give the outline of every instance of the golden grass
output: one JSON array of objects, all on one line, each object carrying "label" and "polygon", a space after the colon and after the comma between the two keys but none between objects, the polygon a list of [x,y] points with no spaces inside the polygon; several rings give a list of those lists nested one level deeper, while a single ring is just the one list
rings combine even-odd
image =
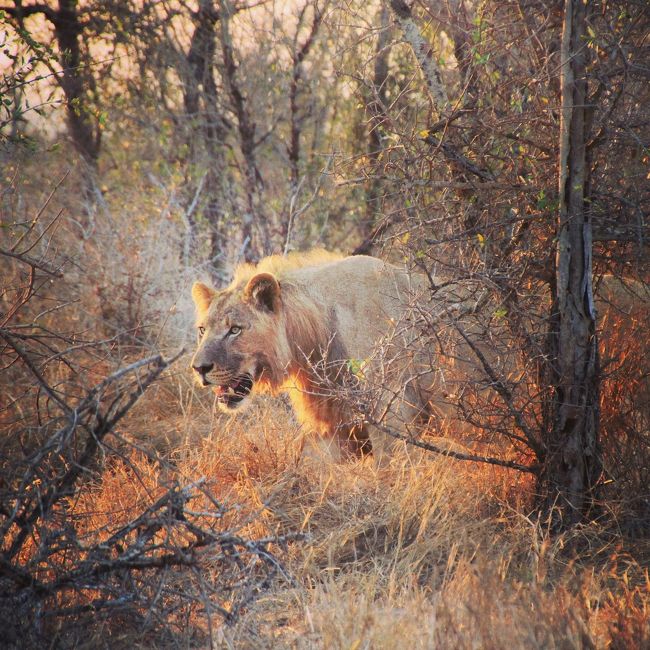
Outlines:
[{"label": "golden grass", "polygon": [[[301,530],[308,539],[288,545],[281,558],[296,584],[276,583],[251,605],[235,625],[212,625],[212,644],[225,648],[554,648],[650,648],[650,582],[647,569],[650,549],[644,538],[630,539],[594,522],[553,538],[533,515],[532,479],[507,470],[414,453],[377,472],[371,459],[337,462],[322,444],[306,444],[286,405],[270,400],[256,402],[247,413],[234,420],[215,413],[210,395],[194,389],[181,360],[174,377],[152,387],[109,443],[124,455],[108,457],[101,472],[70,506],[82,543],[98,539],[142,510],[174,479],[186,484],[205,476],[211,495],[231,509],[221,524],[251,538]],[[603,392],[604,446],[618,460],[616,468],[637,467],[629,476],[643,477],[648,463],[633,432],[622,436],[631,417],[644,419],[636,429],[647,432],[647,379],[640,358],[646,351],[645,320],[637,319],[632,330],[606,323],[609,355],[622,365],[614,382],[607,378]],[[148,222],[135,223],[142,233],[124,232],[122,246],[89,250],[101,277],[118,277],[115,305],[123,305],[135,280],[151,289],[146,301],[134,300],[133,323],[157,321],[183,293],[182,273],[171,283],[174,267],[158,277],[153,261],[171,259],[174,247],[161,257],[154,246],[136,254],[125,242],[147,240]],[[152,647],[152,639],[139,636],[137,626],[101,620],[76,647]],[[186,646],[208,647],[206,619],[199,607],[189,616],[176,642]],[[166,331],[147,335],[156,345],[187,325],[191,308],[163,317]],[[84,279],[80,287],[91,329],[102,297],[92,293],[93,277]],[[89,368],[87,382],[95,384],[110,371],[108,361]],[[623,485],[631,495],[642,486],[621,472],[611,486]],[[100,315],[109,322],[123,312]]]},{"label": "golden grass", "polygon": [[[225,648],[562,648],[642,648],[650,645],[650,580],[642,559],[648,557],[648,546],[630,544],[594,523],[558,537],[548,535],[543,524],[530,516],[532,483],[509,471],[419,454],[398,459],[378,472],[370,459],[337,462],[316,444],[305,451],[299,430],[286,406],[272,400],[256,403],[244,416],[231,419],[214,413],[208,396],[196,393],[182,378],[159,389],[178,396],[176,413],[153,393],[129,423],[127,430],[145,448],[154,448],[156,440],[142,441],[145,432],[162,437],[173,467],[156,464],[143,453],[129,456],[130,470],[113,465],[77,508],[95,513],[89,527],[102,528],[102,511],[118,517],[175,473],[188,481],[205,476],[216,499],[236,507],[223,522],[243,535],[263,536],[290,531],[306,532],[308,540],[290,545],[282,558],[296,585],[278,584],[264,593],[233,626],[217,625],[212,628],[213,645]],[[187,640],[207,630],[200,613],[195,613],[187,630]]]},{"label": "golden grass", "polygon": [[[533,487],[530,478],[510,471],[413,453],[379,472],[369,459],[338,462],[318,443],[303,448],[302,436],[286,407],[271,400],[259,402],[236,420],[215,414],[209,394],[194,391],[181,360],[174,377],[151,388],[118,433],[137,448],[114,436],[107,439],[123,456],[109,456],[101,471],[69,506],[83,544],[98,539],[138,513],[173,479],[185,483],[204,477],[213,496],[231,509],[220,524],[251,538],[298,530],[309,535],[306,541],[290,544],[280,556],[296,584],[275,583],[231,626],[212,624],[212,644],[225,648],[339,648],[349,650],[384,648],[598,648],[618,650],[650,647],[650,588],[648,539],[632,539],[594,522],[553,538],[532,515]],[[114,357],[142,352],[146,345],[179,347],[190,328],[191,310],[188,287],[199,270],[177,266],[183,231],[174,225],[173,190],[186,182],[183,173],[169,180],[169,193],[143,183],[121,183],[120,170],[108,174],[108,184],[121,189],[106,196],[112,219],[97,219],[95,236],[83,240],[74,218],[65,222],[53,243],[83,262],[68,266],[60,300],[81,300],[73,320],[61,322],[59,311],[50,316],[57,328],[92,332],[109,339],[127,329],[131,335],[111,342],[111,351],[87,368],[87,384],[94,385],[113,370]],[[649,396],[647,372],[647,318],[632,311],[603,320],[604,358],[612,357],[603,391],[603,436],[605,449],[617,462],[611,486],[615,498],[633,496],[648,486],[648,465],[638,431],[647,432]],[[163,641],[142,635],[134,622],[97,618],[74,647],[168,647]],[[208,628],[200,606],[187,619],[174,640],[180,647],[208,647]],[[67,193],[54,199],[73,218],[80,212],[76,199],[83,193],[68,187]],[[38,180],[46,158],[52,168],[68,166],[68,156],[49,154],[38,159]],[[32,183],[24,194],[33,205],[25,214],[34,214],[42,203]],[[170,216],[169,224],[160,219],[161,205]],[[140,329],[143,323],[157,323],[153,328]],[[40,312],[43,305],[35,301],[33,311]]]}]

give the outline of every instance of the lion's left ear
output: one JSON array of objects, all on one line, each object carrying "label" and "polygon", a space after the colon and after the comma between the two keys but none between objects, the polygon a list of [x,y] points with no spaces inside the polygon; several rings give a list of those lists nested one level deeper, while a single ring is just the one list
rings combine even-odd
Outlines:
[{"label": "lion's left ear", "polygon": [[217,292],[215,290],[200,282],[195,282],[192,288],[192,297],[199,312],[207,312],[212,301]]},{"label": "lion's left ear", "polygon": [[244,289],[244,299],[262,309],[272,312],[276,312],[280,304],[280,286],[275,276],[269,273],[259,273],[251,278]]}]

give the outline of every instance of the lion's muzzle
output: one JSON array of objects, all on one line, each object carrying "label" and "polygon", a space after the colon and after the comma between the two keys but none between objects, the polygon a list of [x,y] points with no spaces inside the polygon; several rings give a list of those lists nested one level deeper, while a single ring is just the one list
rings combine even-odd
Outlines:
[{"label": "lion's muzzle", "polygon": [[232,411],[238,409],[242,403],[250,394],[253,388],[255,380],[252,374],[247,372],[240,373],[234,376],[226,370],[216,371],[214,363],[200,365],[192,365],[192,368],[196,374],[197,378],[203,387],[211,386],[215,394],[216,394],[219,406],[225,411]]},{"label": "lion's muzzle", "polygon": [[207,378],[208,373],[214,368],[214,364],[209,364],[197,366],[192,366],[194,371],[196,372],[200,379],[202,385],[207,386],[211,384],[211,383]]}]

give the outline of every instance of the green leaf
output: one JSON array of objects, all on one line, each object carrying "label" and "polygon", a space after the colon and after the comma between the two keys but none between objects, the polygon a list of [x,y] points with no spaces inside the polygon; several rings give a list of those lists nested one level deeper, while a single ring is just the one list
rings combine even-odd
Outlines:
[{"label": "green leaf", "polygon": [[364,368],[366,364],[365,360],[352,358],[347,360],[347,369],[354,375],[359,378],[364,378],[363,368]]}]

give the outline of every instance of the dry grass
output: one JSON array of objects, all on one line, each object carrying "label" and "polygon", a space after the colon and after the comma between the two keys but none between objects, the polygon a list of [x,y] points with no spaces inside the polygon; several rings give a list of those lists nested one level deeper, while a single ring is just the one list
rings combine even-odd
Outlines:
[{"label": "dry grass", "polygon": [[[622,379],[608,380],[604,396],[605,444],[616,468],[617,511],[610,501],[608,517],[555,537],[533,516],[534,486],[530,478],[508,470],[413,453],[378,472],[370,459],[337,462],[323,444],[307,444],[284,402],[259,400],[242,416],[233,420],[215,413],[210,395],[194,390],[182,359],[167,380],[152,387],[126,421],[106,441],[105,463],[68,507],[83,542],[98,539],[145,508],[174,480],[187,484],[205,477],[208,491],[227,511],[218,526],[252,539],[299,531],[308,538],[282,547],[281,560],[294,581],[277,580],[264,589],[233,624],[224,624],[215,614],[209,625],[201,599],[163,635],[154,636],[141,620],[89,617],[82,635],[66,636],[63,629],[50,630],[59,646],[92,647],[336,648],[360,650],[366,648],[650,648],[649,543],[646,527],[619,526],[621,516],[640,511],[626,499],[640,491],[639,477],[647,476],[647,456],[640,452],[638,431],[647,431],[647,418],[634,430],[625,427],[646,413],[632,404]],[[69,223],[57,236],[60,242],[74,238],[91,275],[72,270],[60,298],[80,300],[75,312],[79,329],[104,332],[107,337],[135,328],[133,336],[112,341],[105,356],[85,368],[91,386],[119,362],[152,346],[177,350],[190,327],[191,313],[185,286],[196,270],[178,267],[179,231],[169,226],[172,236],[154,219],[123,214],[117,228],[99,219],[97,237],[81,241]],[[622,377],[647,387],[638,359],[647,324],[638,320],[634,337],[611,341],[613,355],[623,350]],[[110,278],[110,293],[96,293],[98,278]],[[220,569],[207,556],[201,570],[217,576]],[[628,479],[620,468],[634,467]]]},{"label": "dry grass", "polygon": [[[129,457],[129,471],[113,468],[83,502],[98,513],[125,510],[145,491],[151,492],[173,470],[189,481],[208,476],[214,497],[236,507],[223,526],[235,527],[243,534],[259,537],[300,530],[308,535],[307,542],[294,543],[285,550],[284,564],[295,580],[294,587],[280,583],[266,591],[235,624],[212,627],[212,644],[225,648],[644,648],[650,641],[647,558],[647,542],[630,542],[596,522],[557,538],[547,534],[543,523],[528,516],[533,484],[508,471],[417,454],[398,459],[389,467],[377,472],[371,459],[337,462],[315,444],[305,453],[301,435],[286,406],[271,400],[258,403],[238,420],[215,415],[205,394],[197,394],[180,378],[157,389],[185,405],[174,414],[168,402],[155,395],[131,421],[125,434],[163,438],[173,467],[156,465],[143,455]],[[203,617],[196,612],[186,631],[185,641],[190,646],[198,631],[207,634]],[[101,518],[93,520],[92,526],[101,526]]]}]

